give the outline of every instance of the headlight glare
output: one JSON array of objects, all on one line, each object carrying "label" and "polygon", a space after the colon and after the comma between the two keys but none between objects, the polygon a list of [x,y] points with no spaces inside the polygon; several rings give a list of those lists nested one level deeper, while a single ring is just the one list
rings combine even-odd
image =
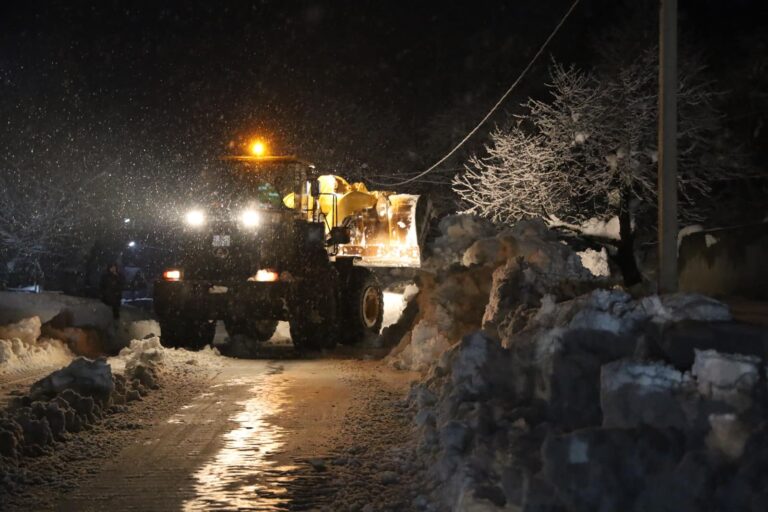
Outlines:
[{"label": "headlight glare", "polygon": [[241,221],[244,227],[251,228],[257,226],[260,222],[260,216],[258,212],[253,210],[244,210],[241,215]]},{"label": "headlight glare", "polygon": [[196,210],[191,210],[186,214],[185,219],[187,224],[193,227],[198,227],[202,226],[205,222],[205,214],[202,210],[194,209]]}]

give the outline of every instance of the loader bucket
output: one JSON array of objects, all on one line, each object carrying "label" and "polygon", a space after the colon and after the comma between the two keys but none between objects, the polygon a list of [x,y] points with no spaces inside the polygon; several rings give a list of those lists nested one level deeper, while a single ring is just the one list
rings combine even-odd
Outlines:
[{"label": "loader bucket", "polygon": [[360,258],[359,265],[374,267],[402,267],[419,268],[421,264],[421,257],[431,215],[431,206],[428,198],[416,195],[373,192],[378,197],[375,207],[346,218],[345,223],[351,230],[351,243],[339,246],[339,256],[356,256]]},{"label": "loader bucket", "polygon": [[349,183],[342,177],[335,175],[320,175],[318,179],[318,196],[310,209],[308,203],[296,204],[295,194],[290,194],[282,200],[288,208],[301,208],[307,219],[317,221],[319,212],[326,227],[326,236],[335,226],[343,226],[349,229],[350,242],[336,246],[335,257],[357,257],[359,266],[420,268],[424,244],[432,214],[431,204],[427,197],[407,194],[398,194],[387,191],[369,191],[363,183]]}]

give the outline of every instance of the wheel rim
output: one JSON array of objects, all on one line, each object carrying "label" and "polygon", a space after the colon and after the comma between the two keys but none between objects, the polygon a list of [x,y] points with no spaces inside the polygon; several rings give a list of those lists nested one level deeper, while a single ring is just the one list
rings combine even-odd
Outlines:
[{"label": "wheel rim", "polygon": [[367,328],[371,328],[375,326],[378,320],[380,305],[380,300],[378,290],[374,287],[368,287],[365,291],[362,303],[362,318],[364,323]]}]

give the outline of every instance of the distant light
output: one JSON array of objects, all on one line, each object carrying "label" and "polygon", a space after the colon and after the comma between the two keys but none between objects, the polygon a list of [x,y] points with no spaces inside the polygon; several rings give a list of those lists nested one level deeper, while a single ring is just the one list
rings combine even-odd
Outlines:
[{"label": "distant light", "polygon": [[253,155],[260,157],[265,155],[267,150],[266,145],[263,141],[259,140],[255,140],[252,144],[250,148]]},{"label": "distant light", "polygon": [[125,224],[127,224],[131,222],[131,219],[129,218],[125,218],[124,221]]},{"label": "distant light", "polygon": [[128,243],[128,247],[130,248],[134,248],[136,246],[136,242],[135,241],[131,241]]},{"label": "distant light", "polygon": [[205,222],[205,215],[203,211],[199,210],[190,210],[185,217],[187,224],[194,227],[198,227],[202,226]]},{"label": "distant light", "polygon": [[253,210],[245,210],[241,215],[241,221],[244,226],[249,228],[254,227],[258,225],[260,221],[260,216],[258,212]]},{"label": "distant light", "polygon": [[181,280],[181,271],[177,269],[169,269],[163,272],[163,279],[167,281],[177,281]]}]

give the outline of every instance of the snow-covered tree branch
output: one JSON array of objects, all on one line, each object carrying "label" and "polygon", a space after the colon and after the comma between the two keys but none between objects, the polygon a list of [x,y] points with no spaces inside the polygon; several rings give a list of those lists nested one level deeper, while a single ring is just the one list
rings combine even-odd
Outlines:
[{"label": "snow-covered tree branch", "polygon": [[[649,49],[633,62],[622,66],[609,76],[598,76],[554,63],[551,69],[550,97],[545,101],[531,99],[525,105],[527,112],[519,117],[515,126],[493,132],[486,156],[472,156],[463,174],[454,177],[453,188],[470,211],[504,223],[534,216],[578,225],[591,218],[618,215],[620,223],[619,261],[627,283],[637,282],[640,278],[633,254],[633,223],[654,210],[657,192],[657,50]],[[725,150],[718,146],[720,116],[714,107],[718,94],[709,82],[703,79],[701,66],[686,66],[681,71],[679,95],[679,183],[682,219],[699,221],[714,182],[743,176],[743,171],[732,163]]]}]

